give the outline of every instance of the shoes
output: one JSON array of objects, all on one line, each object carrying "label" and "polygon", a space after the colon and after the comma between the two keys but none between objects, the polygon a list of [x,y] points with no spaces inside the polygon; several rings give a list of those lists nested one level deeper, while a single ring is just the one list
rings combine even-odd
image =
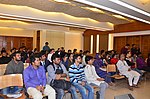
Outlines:
[{"label": "shoes", "polygon": [[111,85],[109,86],[113,86],[116,85],[112,82],[107,84]]},{"label": "shoes", "polygon": [[133,91],[133,87],[131,86],[129,86],[129,90]]},{"label": "shoes", "polygon": [[139,88],[139,86],[137,85],[133,85],[134,88]]}]

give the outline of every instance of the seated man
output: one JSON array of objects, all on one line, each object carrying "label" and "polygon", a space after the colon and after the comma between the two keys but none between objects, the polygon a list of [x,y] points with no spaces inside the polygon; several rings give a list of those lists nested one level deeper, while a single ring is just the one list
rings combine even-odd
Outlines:
[{"label": "seated man", "polygon": [[96,73],[95,68],[92,64],[93,64],[94,60],[92,56],[86,56],[85,59],[86,64],[85,71],[85,75],[87,82],[91,85],[95,85],[99,87],[101,89],[99,91],[100,99],[104,99],[105,93],[105,91],[108,86],[108,85],[104,80],[104,79],[99,77]]},{"label": "seated man", "polygon": [[[70,80],[68,76],[68,73],[64,65],[59,62],[61,62],[60,59],[60,55],[59,55],[55,53],[54,55],[53,53],[51,60],[52,58],[52,64],[47,67],[48,74],[48,78],[47,83],[53,85],[53,87],[56,91],[57,95],[56,99],[63,99],[63,97],[65,93],[63,88],[61,87],[57,88],[59,87],[57,86],[58,87],[54,86],[54,82],[60,80],[64,80],[70,82]],[[72,99],[78,99],[76,91],[76,89],[72,86],[67,90],[70,91],[72,95]]]},{"label": "seated man", "polygon": [[133,87],[137,88],[138,87],[137,84],[139,80],[140,76],[141,75],[137,72],[132,70],[131,69],[128,65],[125,60],[125,58],[124,54],[121,54],[120,56],[120,60],[116,63],[118,64],[116,64],[118,69],[121,74],[126,76],[128,78],[129,86],[129,90],[132,90],[133,92]]},{"label": "seated man", "polygon": [[55,94],[55,90],[51,87],[52,86],[46,85],[46,77],[45,70],[43,66],[40,66],[40,62],[39,55],[34,55],[30,57],[30,61],[31,65],[26,68],[23,73],[24,77],[24,81],[26,89],[27,89],[27,93],[33,97],[33,99],[41,99],[43,98],[43,94],[46,95],[48,95],[48,99],[54,99],[56,98]]},{"label": "seated man", "polygon": [[11,58],[9,57],[7,57],[7,55],[6,51],[2,51],[1,53],[2,57],[0,59],[0,64],[8,64],[11,60]]},{"label": "seated man", "polygon": [[46,55],[46,51],[43,51],[43,49],[40,53],[40,58],[41,60],[40,65],[44,67],[45,71],[46,72],[47,72],[47,68],[50,64],[50,62],[51,61],[47,60]]},{"label": "seated man", "polygon": [[[16,52],[12,54],[13,59],[9,62],[6,68],[5,75],[12,74],[23,74],[24,66],[22,61],[21,60],[21,56],[20,52]],[[21,88],[19,88],[16,86],[12,87],[9,87],[2,90],[3,94],[5,95],[10,93],[11,94],[19,92],[19,91],[23,89]]]},{"label": "seated man", "polygon": [[[87,82],[85,78],[84,68],[82,64],[81,63],[81,56],[79,54],[75,54],[73,57],[73,60],[74,64],[72,64],[69,68],[69,73],[70,79],[72,83],[75,87],[77,89],[78,89],[82,97],[82,99],[94,99],[94,91],[92,87],[93,86],[90,86]],[[88,91],[88,95],[86,91],[86,89]]]}]

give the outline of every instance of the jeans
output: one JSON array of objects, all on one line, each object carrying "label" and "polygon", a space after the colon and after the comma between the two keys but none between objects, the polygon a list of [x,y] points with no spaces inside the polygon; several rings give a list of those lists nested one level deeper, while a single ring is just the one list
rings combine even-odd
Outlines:
[{"label": "jeans", "polygon": [[14,94],[19,92],[23,89],[22,88],[18,88],[17,86],[13,87],[9,87],[2,89],[2,93],[5,95],[10,94]]},{"label": "jeans", "polygon": [[[55,88],[55,89],[57,93],[56,99],[63,99],[63,97],[65,93],[63,89],[61,89]],[[76,90],[74,86],[70,86],[72,87],[68,90],[71,94],[72,95],[72,99],[78,99],[78,94],[77,96]]]},{"label": "jeans", "polygon": [[90,83],[91,86],[98,86],[100,90],[98,91],[100,95],[100,99],[104,99],[105,95],[105,91],[107,87],[108,89],[108,85],[105,81],[103,84],[102,82],[99,86],[93,83]]},{"label": "jeans", "polygon": [[[86,83],[85,86],[83,86],[79,84],[75,84],[74,87],[79,90],[80,93],[82,97],[82,99],[94,99],[94,89],[93,89],[91,85],[90,87],[90,85]],[[87,96],[86,90],[88,90],[88,94]]]}]

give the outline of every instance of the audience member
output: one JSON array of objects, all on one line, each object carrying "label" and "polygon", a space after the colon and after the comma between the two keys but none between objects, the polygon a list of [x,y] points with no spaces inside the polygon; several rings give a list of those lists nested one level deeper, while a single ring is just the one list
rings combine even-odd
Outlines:
[{"label": "audience member", "polygon": [[0,60],[0,64],[6,64],[10,62],[11,60],[11,58],[9,57],[7,57],[7,52],[5,51],[1,51],[2,58],[1,56]]},{"label": "audience member", "polygon": [[92,65],[94,61],[94,58],[91,56],[86,56],[85,60],[87,64],[85,68],[85,76],[87,81],[90,85],[94,85],[95,87],[95,85],[99,87],[101,89],[97,92],[99,92],[100,98],[100,99],[104,99],[105,93],[105,91],[108,86],[108,85],[104,80],[104,79],[100,77],[96,74],[95,67]]},{"label": "audience member", "polygon": [[43,46],[43,50],[46,51],[50,52],[48,51],[50,51],[50,47],[48,45],[50,44],[47,42],[45,42],[45,46]]},{"label": "audience member", "polygon": [[126,44],[121,50],[121,54],[125,54],[126,56],[128,49],[129,51],[130,44]]},{"label": "audience member", "polygon": [[[54,55],[53,53],[51,60],[52,58],[52,64],[47,67],[48,73],[47,83],[53,86],[54,89],[55,89],[57,94],[56,99],[63,99],[64,93],[65,95],[64,89],[60,88],[58,88],[54,87],[53,85],[55,81],[60,80],[70,81],[67,70],[66,69],[64,65],[60,63],[60,55],[59,55],[55,53]],[[76,90],[72,85],[71,88],[68,89],[69,92],[71,92],[72,96],[73,99],[77,99],[77,95]],[[56,73],[59,71],[61,73]],[[63,87],[63,86],[64,85],[60,86]]]},{"label": "audience member", "polygon": [[73,62],[75,63],[71,65],[69,69],[69,73],[70,79],[75,88],[78,89],[82,97],[82,99],[94,99],[94,88],[93,90],[92,86],[90,86],[87,82],[85,78],[84,68],[82,64],[80,64],[81,62],[81,56],[79,54],[75,54],[73,57]]},{"label": "audience member", "polygon": [[129,90],[132,90],[133,92],[133,87],[137,88],[138,87],[138,83],[140,76],[141,75],[137,72],[132,70],[131,69],[128,65],[125,60],[125,58],[124,54],[121,54],[120,56],[120,60],[116,63],[118,64],[116,64],[118,69],[121,74],[126,76],[128,78],[129,86]]},{"label": "audience member", "polygon": [[50,86],[46,84],[46,76],[45,71],[43,66],[40,66],[40,62],[39,55],[36,55],[36,54],[32,56],[31,55],[30,60],[31,64],[25,69],[23,73],[24,77],[24,83],[27,90],[27,93],[33,97],[33,99],[41,99],[43,98],[43,94],[46,95],[48,95],[48,99],[56,99],[55,92],[55,90]]}]

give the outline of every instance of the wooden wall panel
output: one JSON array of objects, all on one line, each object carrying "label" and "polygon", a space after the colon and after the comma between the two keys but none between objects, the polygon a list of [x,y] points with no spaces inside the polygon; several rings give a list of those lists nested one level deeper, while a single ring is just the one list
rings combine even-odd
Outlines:
[{"label": "wooden wall panel", "polygon": [[1,51],[2,47],[5,47],[8,52],[10,51],[10,49],[14,48],[14,47],[18,49],[19,47],[24,46],[25,46],[31,50],[33,49],[33,38],[31,37],[15,37],[11,36],[13,37],[9,36],[0,36],[0,49]]},{"label": "wooden wall panel", "polygon": [[97,39],[97,35],[99,35],[99,50],[105,49],[103,50],[108,50],[108,32],[99,31],[93,30],[86,30],[84,33],[84,50],[89,50],[90,52],[90,42],[91,42],[90,38],[92,34],[94,38],[93,39],[93,54],[97,53],[96,52],[96,49],[97,45],[96,47]]},{"label": "wooden wall panel", "polygon": [[84,51],[87,50],[91,51],[90,50],[90,36],[84,36]]},{"label": "wooden wall panel", "polygon": [[115,37],[114,40],[114,50],[116,50],[119,54],[121,52],[121,48],[126,44],[126,37]]},{"label": "wooden wall panel", "polygon": [[100,36],[100,40],[99,45],[100,43],[99,50],[106,50],[107,52],[108,48],[108,34],[101,34]]},{"label": "wooden wall panel", "polygon": [[126,45],[126,44],[130,44],[130,47],[132,47],[132,44],[135,44],[139,47],[141,52],[142,52],[144,58],[145,58],[149,55],[147,54],[150,53],[150,44],[149,39],[150,41],[150,35],[142,35],[138,36],[130,36],[116,37],[114,39],[114,50],[116,50],[119,54],[120,52],[122,47]]},{"label": "wooden wall panel", "polygon": [[145,35],[141,37],[141,51],[144,57],[148,57],[148,53],[150,53],[150,35]]}]

